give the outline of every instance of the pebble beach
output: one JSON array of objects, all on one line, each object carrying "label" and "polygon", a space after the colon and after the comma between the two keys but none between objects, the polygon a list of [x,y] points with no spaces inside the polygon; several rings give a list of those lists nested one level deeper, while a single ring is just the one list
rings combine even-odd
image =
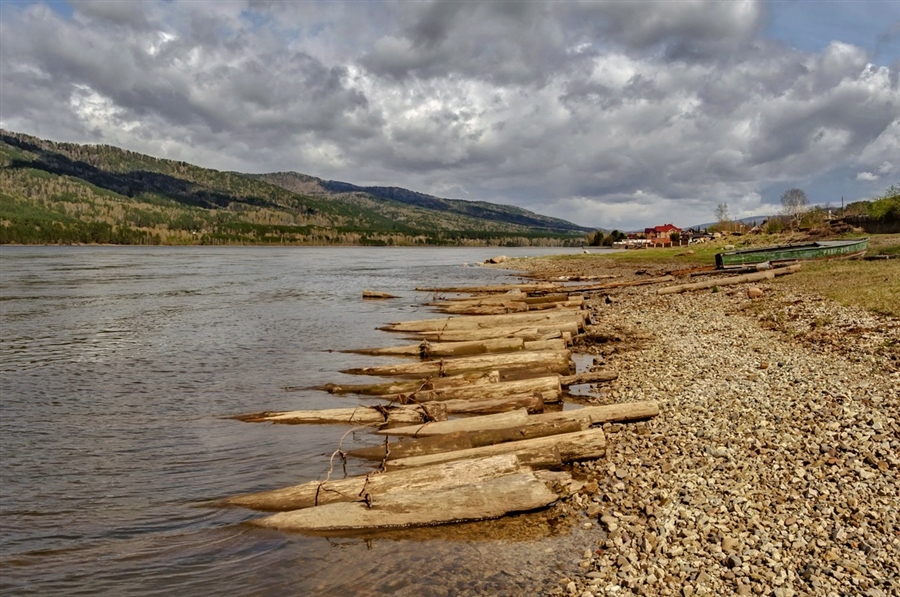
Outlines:
[{"label": "pebble beach", "polygon": [[[608,444],[606,459],[578,464],[574,471],[585,487],[553,508],[586,530],[589,543],[548,594],[587,597],[602,595],[864,595],[875,597],[900,594],[900,321],[795,291],[774,281],[660,296],[653,285],[614,290],[594,296],[590,304],[596,329],[605,331],[581,349],[594,356],[596,365],[616,369],[619,379],[596,389],[594,404],[654,400],[660,404],[661,416],[643,423],[606,425]],[[614,272],[625,280],[658,273],[636,270],[635,263],[613,266],[609,260],[554,261],[537,257],[506,265],[545,279]],[[750,299],[749,286],[762,290]]]}]

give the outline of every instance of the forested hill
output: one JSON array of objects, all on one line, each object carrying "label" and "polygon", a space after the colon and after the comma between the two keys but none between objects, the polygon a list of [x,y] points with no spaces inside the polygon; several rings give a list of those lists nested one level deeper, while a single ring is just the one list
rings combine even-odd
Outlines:
[{"label": "forested hill", "polygon": [[588,229],[514,207],[480,202],[442,199],[398,188],[366,188],[292,172],[254,175],[205,169],[185,162],[161,159],[106,145],[58,143],[12,132],[0,131],[0,243],[230,244],[371,244],[382,245],[459,244],[552,245],[581,243]]}]

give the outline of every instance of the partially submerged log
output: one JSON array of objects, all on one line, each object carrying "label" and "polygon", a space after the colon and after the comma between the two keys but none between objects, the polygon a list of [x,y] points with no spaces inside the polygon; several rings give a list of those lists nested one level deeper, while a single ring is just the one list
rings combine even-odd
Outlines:
[{"label": "partially submerged log", "polygon": [[624,422],[642,420],[658,416],[659,408],[656,402],[650,401],[584,407],[579,409],[535,415],[526,415],[523,410],[499,415],[483,416],[428,423],[380,430],[375,433],[382,435],[422,437],[458,431],[500,429],[519,426],[525,424],[537,424],[546,422],[588,419],[591,425],[614,422]]},{"label": "partially submerged log", "polygon": [[520,472],[524,469],[514,453],[421,467],[413,470],[386,472],[373,471],[367,475],[335,480],[313,481],[293,486],[229,497],[219,501],[215,505],[236,506],[263,511],[283,511],[314,507],[337,502],[351,502],[365,500],[365,494],[380,495],[391,493],[404,493],[416,491],[429,491],[454,487]]},{"label": "partially submerged log", "polygon": [[598,428],[564,434],[514,441],[462,450],[397,459],[386,463],[388,470],[393,470],[485,456],[510,453],[516,454],[522,462],[534,468],[546,468],[556,462],[557,456],[563,463],[586,459],[602,457],[605,453],[606,442],[604,432]]},{"label": "partially submerged log", "polygon": [[524,351],[518,352],[483,355],[414,363],[405,363],[358,368],[343,371],[343,373],[364,375],[420,377],[452,375],[471,371],[531,368],[539,367],[554,373],[567,374],[571,373],[572,365],[569,351]]},{"label": "partially submerged log", "polygon": [[524,408],[530,413],[542,413],[544,408],[544,402],[539,392],[529,393],[502,398],[494,399],[464,400],[447,400],[436,403],[445,407],[448,414],[470,414],[475,415],[499,413]]},{"label": "partially submerged log", "polygon": [[414,405],[362,406],[351,408],[285,411],[269,411],[240,415],[232,418],[246,422],[268,422],[282,424],[342,424],[365,425],[406,425],[431,421],[442,421],[447,419],[447,408],[440,401],[428,404]]},{"label": "partially submerged log", "polygon": [[387,396],[407,393],[465,386],[470,387],[496,383],[500,381],[500,373],[496,372],[475,371],[467,373],[443,377],[430,377],[423,379],[404,381],[393,381],[385,383],[371,384],[327,384],[310,388],[329,392],[335,394],[355,394],[375,396]]},{"label": "partially submerged log", "polygon": [[606,382],[614,380],[618,378],[617,372],[606,370],[599,370],[597,371],[590,371],[579,374],[560,377],[560,384],[565,387],[584,384]]},{"label": "partially submerged log", "polygon": [[560,323],[575,323],[582,326],[586,315],[583,311],[551,310],[544,311],[482,316],[463,316],[401,322],[393,323],[380,329],[399,332],[413,332],[459,330],[463,329],[474,330],[495,327],[527,326],[538,327],[546,327]]},{"label": "partially submerged log", "polygon": [[708,280],[706,281],[674,286],[659,289],[657,294],[670,294],[722,286],[773,279],[777,276],[794,273],[800,269],[800,264],[795,264],[790,266],[735,276],[729,278]]},{"label": "partially submerged log", "polygon": [[415,439],[408,439],[372,447],[355,449],[346,453],[350,456],[377,461],[387,460],[447,452],[528,439],[570,433],[587,429],[591,423],[587,416],[568,420],[544,421],[508,428],[478,431],[461,431]]},{"label": "partially submerged log", "polygon": [[431,525],[496,518],[510,513],[530,511],[545,507],[558,499],[557,494],[531,472],[527,471],[456,487],[424,492],[388,493],[381,496],[372,496],[365,502],[342,502],[276,514],[251,522],[256,525],[268,528],[326,534],[354,531]]},{"label": "partially submerged log", "polygon": [[389,293],[367,290],[363,290],[362,297],[364,299],[389,299],[400,298]]}]

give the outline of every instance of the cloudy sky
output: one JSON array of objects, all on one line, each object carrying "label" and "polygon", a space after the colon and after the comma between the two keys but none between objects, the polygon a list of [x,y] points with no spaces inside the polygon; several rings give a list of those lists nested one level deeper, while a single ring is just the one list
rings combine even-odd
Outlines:
[{"label": "cloudy sky", "polygon": [[670,222],[683,226],[713,220],[717,203],[726,202],[733,217],[774,213],[784,190],[799,186],[818,205],[871,197],[900,180],[900,1],[694,1],[331,1],[253,0],[231,1],[1,0],[0,5],[0,127],[59,141],[104,143],[214,168],[254,172],[289,170],[359,184],[400,186],[440,196],[512,204],[587,226],[630,229]]}]

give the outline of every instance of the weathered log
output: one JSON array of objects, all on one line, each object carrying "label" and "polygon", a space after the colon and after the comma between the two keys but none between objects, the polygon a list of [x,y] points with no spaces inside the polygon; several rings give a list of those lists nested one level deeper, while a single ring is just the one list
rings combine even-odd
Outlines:
[{"label": "weathered log", "polygon": [[524,341],[524,350],[529,351],[556,351],[567,350],[568,344],[564,339],[561,338],[557,339],[532,341]]},{"label": "weathered log", "polygon": [[469,414],[473,415],[492,414],[524,408],[530,413],[542,413],[544,408],[544,402],[539,392],[531,392],[518,395],[495,399],[463,400],[449,400],[437,402],[446,408],[448,414]]},{"label": "weathered log", "polygon": [[464,293],[475,294],[482,293],[486,294],[503,293],[511,291],[531,292],[555,287],[556,285],[549,283],[529,283],[527,284],[513,284],[457,287],[435,287],[431,288],[417,287],[416,290],[420,292],[445,293]]},{"label": "weathered log", "polygon": [[335,394],[355,394],[375,396],[384,396],[446,388],[465,386],[475,386],[496,383],[500,380],[499,372],[476,371],[467,373],[443,377],[434,377],[405,381],[394,381],[386,383],[370,384],[327,384],[310,388],[329,392]]},{"label": "weathered log", "polygon": [[528,305],[528,311],[555,310],[578,310],[584,307],[583,296],[578,295],[582,300],[573,300],[561,302],[557,302],[539,303],[531,305]]},{"label": "weathered log", "polygon": [[480,520],[499,517],[511,513],[529,511],[545,507],[558,499],[558,495],[532,473],[528,471],[457,487],[425,492],[389,493],[379,497],[373,496],[365,502],[343,502],[287,512],[282,512],[250,522],[261,527],[321,534],[339,533],[351,531],[434,525],[456,522]]},{"label": "weathered log", "polygon": [[425,359],[438,357],[446,357],[505,352],[525,349],[525,341],[521,338],[492,338],[490,339],[456,342],[432,342],[424,341],[418,344],[393,347],[347,350],[343,352],[378,356],[415,356]]},{"label": "weathered log", "polygon": [[505,301],[506,302],[484,305],[465,305],[441,307],[435,310],[443,313],[463,315],[497,315],[513,313],[520,313],[530,311],[528,306],[525,302]]},{"label": "weathered log", "polygon": [[606,283],[602,284],[588,285],[575,285],[565,287],[570,292],[579,292],[598,291],[618,288],[640,286],[667,282],[675,280],[674,276],[666,275],[665,276],[628,281]]},{"label": "weathered log", "polygon": [[722,286],[773,279],[777,276],[794,273],[800,269],[800,263],[795,265],[747,274],[735,276],[729,278],[709,280],[705,281],[662,288],[657,291],[658,294],[670,294]]},{"label": "weathered log", "polygon": [[326,481],[313,481],[293,486],[234,496],[213,503],[213,505],[236,506],[263,511],[288,511],[340,502],[351,502],[363,500],[366,494],[381,495],[389,493],[424,492],[459,486],[520,472],[525,469],[513,453],[421,467],[404,471],[384,472],[374,471],[366,475]]},{"label": "weathered log", "polygon": [[246,422],[268,422],[280,424],[342,424],[365,425],[406,425],[431,421],[443,421],[447,419],[447,408],[441,401],[427,404],[419,405],[362,406],[349,408],[285,411],[267,411],[236,416],[232,418]]},{"label": "weathered log", "polygon": [[420,331],[417,336],[436,341],[443,341],[448,342],[481,340],[490,338],[511,337],[520,337],[527,341],[533,341],[560,338],[562,334],[567,333],[576,336],[584,326],[575,321],[561,322],[545,325],[512,326],[480,329],[436,331]]},{"label": "weathered log", "polygon": [[523,418],[522,411],[517,411],[503,415],[482,416],[421,424],[380,430],[375,433],[382,435],[423,437],[459,431],[501,429],[527,424],[535,424],[558,421],[589,419],[591,425],[613,422],[624,422],[642,420],[658,416],[659,408],[656,402],[650,401],[584,407],[579,409],[533,415]]},{"label": "weathered log", "polygon": [[554,460],[557,453],[563,463],[592,458],[598,458],[604,455],[606,445],[605,436],[602,430],[598,428],[570,433],[508,442],[449,452],[397,459],[386,463],[387,470],[394,470],[463,459],[508,453],[515,453],[525,462],[534,468],[545,468],[541,461],[544,454],[551,454]]},{"label": "weathered log", "polygon": [[352,374],[387,376],[420,377],[452,375],[469,371],[515,369],[541,367],[554,373],[567,374],[571,372],[572,365],[569,351],[519,351],[521,352],[491,354],[413,363],[405,363],[358,368],[343,371],[343,373]]},{"label": "weathered log", "polygon": [[379,461],[446,452],[502,443],[575,432],[587,429],[591,424],[588,416],[565,420],[545,421],[508,428],[479,431],[460,431],[448,434],[443,434],[416,439],[410,439],[377,446],[357,449],[347,452],[348,455],[359,458]]},{"label": "weathered log", "polygon": [[463,316],[401,322],[393,323],[380,329],[388,331],[407,332],[440,331],[466,329],[470,330],[497,327],[509,327],[516,326],[547,327],[562,322],[582,325],[586,315],[584,311],[553,310],[547,311],[529,312],[487,316]]},{"label": "weathered log", "polygon": [[362,297],[364,299],[387,299],[400,298],[389,293],[367,290],[363,290]]},{"label": "weathered log", "polygon": [[532,305],[553,302],[564,302],[572,300],[583,300],[583,295],[570,295],[567,293],[555,293],[532,296],[522,292],[511,292],[501,295],[492,295],[476,297],[460,297],[448,298],[431,304],[438,307],[449,305],[471,304],[471,305],[494,304],[510,301],[523,302],[530,306]]},{"label": "weathered log", "polygon": [[388,434],[399,436],[422,437],[462,431],[472,431],[492,429],[499,429],[523,425],[532,418],[524,408],[513,411],[503,413],[419,424],[410,426],[397,427],[390,430],[382,429],[375,433],[384,435]]},{"label": "weathered log", "polygon": [[565,387],[576,385],[611,381],[617,379],[618,375],[616,372],[607,370],[601,370],[597,371],[590,371],[579,374],[567,376],[560,376],[560,384]]},{"label": "weathered log", "polygon": [[[441,401],[475,401],[494,400],[539,395],[544,403],[560,402],[561,393],[560,377],[556,375],[519,380],[488,382],[469,385],[430,389],[383,396],[388,400],[395,401],[402,404]],[[461,412],[450,409],[450,413]]]}]

